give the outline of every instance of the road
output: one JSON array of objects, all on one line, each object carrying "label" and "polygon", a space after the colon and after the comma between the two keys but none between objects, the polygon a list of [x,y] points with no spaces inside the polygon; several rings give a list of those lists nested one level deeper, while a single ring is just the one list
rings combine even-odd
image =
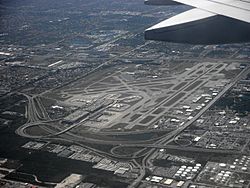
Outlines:
[{"label": "road", "polygon": [[[167,136],[168,137],[163,138],[158,141],[153,145],[152,144],[153,149],[151,149],[143,159],[142,164],[140,168],[140,176],[136,179],[134,181],[129,187],[130,188],[134,188],[138,187],[140,183],[143,179],[146,173],[146,168],[149,167],[147,164],[151,165],[151,160],[150,162],[151,156],[158,150],[155,148],[163,148],[169,143],[173,141],[173,138],[180,134],[180,133],[186,129],[194,122],[204,113],[220,98],[230,89],[232,88],[241,77],[245,76],[249,73],[250,67],[247,67],[229,84],[211,101],[208,105],[204,108],[192,119],[188,122],[182,127],[178,129],[172,134]],[[204,152],[205,150],[200,149],[196,149],[192,148],[193,150],[202,151]],[[223,152],[218,150],[217,152]],[[169,147],[171,146],[166,146]],[[210,150],[213,151],[215,150]]]},{"label": "road", "polygon": [[[106,144],[113,144],[115,145],[120,144],[119,148],[120,147],[127,147],[131,146],[136,147],[141,147],[147,150],[141,164],[137,164],[140,170],[140,174],[136,180],[129,187],[137,187],[143,179],[146,173],[146,169],[151,166],[151,161],[150,163],[151,158],[158,149],[158,148],[162,148],[179,150],[193,152],[209,152],[230,154],[231,151],[213,150],[207,150],[200,148],[186,148],[184,149],[179,147],[173,146],[169,146],[168,144],[173,141],[174,138],[185,130],[213,105],[216,101],[222,97],[228,90],[232,88],[235,83],[242,77],[246,75],[249,71],[249,67],[247,67],[236,77],[228,84],[225,87],[219,94],[215,97],[202,109],[190,120],[188,121],[181,127],[164,136],[149,144],[147,143],[132,143],[108,141]],[[46,111],[41,102],[38,98],[26,95],[28,100],[27,115],[28,119],[27,123],[18,130],[18,134],[23,135],[25,134],[25,128],[33,126],[40,125],[46,121],[48,122],[49,117],[46,112]],[[90,143],[105,144],[105,141],[96,139],[86,138],[78,139],[77,140],[73,133],[69,133],[69,131],[80,125],[79,124],[75,124],[67,128],[58,132],[45,137],[46,139],[50,139],[49,137],[62,135],[64,136],[68,135],[66,138],[72,141],[77,144],[84,143],[84,140],[90,142]],[[204,72],[190,83],[186,86],[176,91],[178,93],[174,93],[174,96],[180,92],[184,90],[197,80],[203,75],[204,75],[215,67],[212,68]],[[140,151],[132,157],[136,158],[140,155]],[[163,101],[165,102],[172,99],[172,97],[165,100]],[[112,157],[120,157],[114,154],[113,153]],[[89,120],[87,118],[82,121]],[[151,113],[154,110],[150,110]],[[36,137],[39,138],[44,138],[42,137]],[[56,138],[51,138],[52,140]]]}]

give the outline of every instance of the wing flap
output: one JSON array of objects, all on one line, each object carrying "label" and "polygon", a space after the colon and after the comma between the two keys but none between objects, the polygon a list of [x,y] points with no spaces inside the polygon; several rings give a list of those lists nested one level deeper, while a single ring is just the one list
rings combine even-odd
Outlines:
[{"label": "wing flap", "polygon": [[236,0],[189,0],[172,0],[174,1],[183,4],[189,5],[200,9],[206,11],[216,14],[221,15],[232,18],[240,20],[245,22],[250,23],[250,3]]},{"label": "wing flap", "polygon": [[222,0],[209,0],[207,1],[211,1],[221,4],[228,6],[230,6],[241,9],[245,10],[250,11],[250,2],[239,0],[230,0],[232,1],[226,0],[228,1]]}]

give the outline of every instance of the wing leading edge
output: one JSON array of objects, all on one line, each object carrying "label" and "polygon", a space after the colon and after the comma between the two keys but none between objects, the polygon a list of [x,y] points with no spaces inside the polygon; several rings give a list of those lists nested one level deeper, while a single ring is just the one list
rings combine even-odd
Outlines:
[{"label": "wing leading edge", "polygon": [[[243,1],[237,0],[172,0],[180,4],[186,4],[195,7],[195,8],[175,16],[163,21],[156,25],[151,27],[145,31],[145,39],[150,40],[155,40],[173,42],[181,43],[202,44],[216,44],[229,43],[250,42],[250,2]],[[170,0],[158,0],[155,4],[166,5],[171,5]],[[154,5],[155,0],[146,0],[145,4],[150,4]]]}]

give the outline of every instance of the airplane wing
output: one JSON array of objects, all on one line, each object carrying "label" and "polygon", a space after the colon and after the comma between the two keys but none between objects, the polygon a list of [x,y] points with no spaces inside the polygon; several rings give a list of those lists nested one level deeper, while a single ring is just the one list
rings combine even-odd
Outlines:
[{"label": "airplane wing", "polygon": [[145,31],[145,40],[155,40],[172,42],[196,44],[218,44],[229,43],[250,42],[250,0],[145,0],[145,4],[152,5],[174,5],[185,4],[194,7],[194,8],[163,21],[158,24],[151,27]]}]

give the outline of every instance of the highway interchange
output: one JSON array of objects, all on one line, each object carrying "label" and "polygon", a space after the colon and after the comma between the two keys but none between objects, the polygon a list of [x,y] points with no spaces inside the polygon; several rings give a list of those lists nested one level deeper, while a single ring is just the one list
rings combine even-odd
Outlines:
[{"label": "highway interchange", "polygon": [[[184,148],[167,145],[178,135],[192,124],[232,87],[232,86],[249,72],[249,68],[246,68],[239,74],[228,82],[206,106],[194,114],[192,118],[188,120],[182,117],[178,118],[184,120],[181,126],[171,131],[163,128],[155,129],[151,126],[167,112],[173,112],[180,103],[183,104],[194,93],[208,83],[222,71],[230,65],[226,63],[209,63],[207,62],[182,69],[180,72],[175,72],[176,76],[171,75],[164,78],[156,78],[148,80],[141,80],[138,82],[127,80],[123,76],[131,68],[125,67],[114,72],[101,79],[96,81],[84,88],[80,88],[81,80],[78,80],[79,85],[75,83],[74,87],[78,89],[78,93],[84,92],[87,96],[91,95],[106,96],[106,93],[113,94],[119,94],[113,99],[113,103],[100,110],[96,113],[102,113],[108,111],[111,106],[129,98],[128,96],[117,98],[127,92],[131,96],[138,95],[140,99],[121,112],[116,113],[116,117],[105,123],[107,128],[111,128],[119,123],[124,123],[125,127],[122,132],[117,129],[108,129],[104,131],[101,129],[94,131],[84,129],[79,135],[75,133],[84,126],[88,126],[90,119],[90,115],[78,122],[68,126],[60,126],[61,119],[51,119],[40,99],[47,94],[47,92],[37,96],[31,96],[24,94],[28,101],[26,110],[27,122],[15,132],[20,135],[29,138],[50,141],[64,141],[80,145],[85,147],[96,153],[113,158],[117,158],[130,160],[132,164],[140,169],[140,174],[130,186],[131,188],[138,186],[145,176],[146,169],[152,166],[151,159],[156,151],[161,148],[197,152],[223,153],[230,154],[230,152],[225,150],[213,150],[198,148]],[[146,133],[162,133],[160,137],[143,140],[117,140],[111,136],[123,135],[144,134]],[[110,152],[102,151],[98,149],[86,146],[84,143],[90,143],[113,146]],[[133,147],[140,148],[136,152],[125,155],[118,154],[115,150],[124,147]],[[27,132],[27,129],[38,126],[49,134],[46,135],[32,135]],[[72,87],[72,94],[70,91],[71,83],[63,88],[58,88],[56,92],[61,91],[66,92],[73,99],[75,91]],[[140,124],[144,129],[133,129],[134,126]],[[139,114],[138,118],[132,121],[130,120],[135,114]],[[148,116],[152,116],[154,120],[144,121]],[[108,83],[109,79],[114,79],[115,83]],[[102,139],[103,134],[109,137],[107,139]],[[135,159],[142,158],[141,164]],[[157,113],[154,112],[158,109],[164,109]],[[166,88],[162,86],[169,84]],[[100,138],[97,138],[99,134]],[[154,88],[154,90],[149,89]]]}]

